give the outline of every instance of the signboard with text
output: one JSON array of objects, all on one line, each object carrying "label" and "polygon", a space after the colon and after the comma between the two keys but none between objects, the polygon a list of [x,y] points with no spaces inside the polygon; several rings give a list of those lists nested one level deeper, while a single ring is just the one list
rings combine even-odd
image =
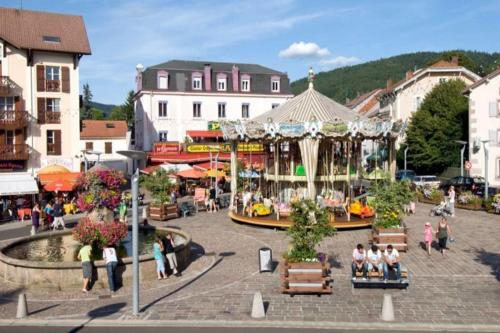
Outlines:
[{"label": "signboard with text", "polygon": [[[225,153],[231,153],[231,148],[230,144],[215,144],[211,145],[203,144],[191,144],[186,147],[186,151],[189,153],[207,153],[211,152],[214,153],[218,152]],[[263,152],[264,148],[262,144],[258,143],[239,143],[237,149],[238,152]]]},{"label": "signboard with text", "polygon": [[155,142],[153,148],[153,152],[158,153],[168,153],[175,154],[179,153],[179,144],[174,142]]}]

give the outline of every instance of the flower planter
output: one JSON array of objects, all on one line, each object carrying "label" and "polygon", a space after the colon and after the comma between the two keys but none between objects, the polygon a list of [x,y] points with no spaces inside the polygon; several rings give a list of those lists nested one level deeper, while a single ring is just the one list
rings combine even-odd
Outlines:
[{"label": "flower planter", "polygon": [[418,200],[419,202],[431,204],[436,205],[441,203],[441,201],[437,200],[433,200],[423,197],[425,198],[419,198]]},{"label": "flower planter", "polygon": [[380,250],[384,250],[390,243],[396,250],[406,252],[408,249],[408,245],[407,228],[402,227],[396,228],[379,228],[375,227],[372,231],[372,244],[377,245]]},{"label": "flower planter", "polygon": [[177,204],[150,204],[149,211],[149,215],[151,219],[156,220],[163,221],[176,218],[178,217],[178,211]]},{"label": "flower planter", "polygon": [[481,203],[473,204],[463,204],[455,203],[455,208],[470,210],[476,211],[483,210],[482,204]]},{"label": "flower planter", "polygon": [[332,280],[330,274],[330,266],[328,263],[314,262],[306,262],[290,263],[286,261],[281,266],[281,292],[285,294],[290,294],[292,297],[296,294],[318,294],[319,297],[323,294],[331,294],[332,290],[331,284]]}]

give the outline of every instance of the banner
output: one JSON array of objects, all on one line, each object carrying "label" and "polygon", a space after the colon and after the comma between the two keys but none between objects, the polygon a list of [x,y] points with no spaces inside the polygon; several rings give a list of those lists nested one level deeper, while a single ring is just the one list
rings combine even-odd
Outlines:
[{"label": "banner", "polygon": [[168,153],[175,154],[179,153],[179,145],[178,143],[166,142],[155,142],[153,146],[153,152],[158,153]]},{"label": "banner", "polygon": [[219,122],[215,121],[209,121],[208,124],[208,130],[211,131],[217,131],[221,130],[221,127]]},{"label": "banner", "polygon": [[[231,148],[230,144],[210,144],[212,145],[204,144],[191,144],[186,147],[186,151],[189,153],[208,153],[210,152],[215,153],[219,152],[224,153],[231,153]],[[238,152],[263,152],[264,150],[263,145],[259,143],[239,143],[237,149]]]}]

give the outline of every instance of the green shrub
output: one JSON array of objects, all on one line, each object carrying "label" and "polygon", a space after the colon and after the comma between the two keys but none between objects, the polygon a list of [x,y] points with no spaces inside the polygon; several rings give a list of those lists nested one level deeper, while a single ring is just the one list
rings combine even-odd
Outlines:
[{"label": "green shrub", "polygon": [[376,212],[375,227],[389,228],[394,227],[400,227],[404,210],[404,206],[410,203],[414,196],[414,195],[410,187],[410,183],[406,181],[400,182],[386,182],[376,185],[372,191],[375,196],[372,204]]}]

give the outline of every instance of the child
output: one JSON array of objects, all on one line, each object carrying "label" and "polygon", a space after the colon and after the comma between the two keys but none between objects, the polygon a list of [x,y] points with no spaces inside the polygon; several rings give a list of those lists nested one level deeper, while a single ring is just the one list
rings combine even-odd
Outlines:
[{"label": "child", "polygon": [[426,222],[424,228],[424,240],[429,257],[431,254],[431,246],[433,238],[433,234],[435,233],[430,223],[428,222]]}]

